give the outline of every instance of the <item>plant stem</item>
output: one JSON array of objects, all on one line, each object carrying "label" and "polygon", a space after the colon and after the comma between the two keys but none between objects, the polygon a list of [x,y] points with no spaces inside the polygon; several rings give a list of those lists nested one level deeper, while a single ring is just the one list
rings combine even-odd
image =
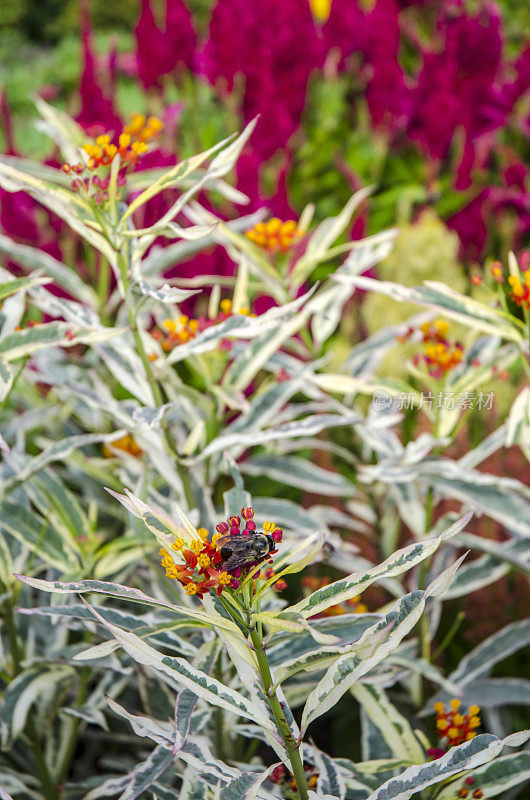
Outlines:
[{"label": "plant stem", "polygon": [[27,724],[28,731],[31,741],[32,750],[36,768],[39,776],[44,797],[48,800],[57,800],[57,791],[47,766],[42,749],[39,735],[33,717],[29,716]]},{"label": "plant stem", "polygon": [[97,294],[99,302],[101,315],[103,316],[108,297],[109,290],[110,268],[108,260],[104,256],[100,256],[99,263],[99,268],[97,282]]},{"label": "plant stem", "polygon": [[273,682],[263,641],[257,629],[252,627],[249,631],[251,640],[254,646],[259,671],[263,686],[267,695],[269,704],[288,755],[296,785],[299,800],[308,800],[308,790],[307,783],[300,754],[300,743],[295,740],[281,704],[275,692],[270,693]]},{"label": "plant stem", "polygon": [[[31,744],[35,766],[40,779],[43,794],[46,800],[57,800],[57,793],[51,776],[43,754],[39,735],[34,722],[33,717],[29,714],[27,722],[27,729]],[[7,630],[10,647],[14,678],[21,672],[20,653],[12,601],[8,600],[4,605],[5,612],[4,619]]]},{"label": "plant stem", "polygon": [[[125,305],[136,346],[137,352],[143,364],[148,382],[152,392],[154,401],[158,408],[165,403],[159,382],[155,378],[150,361],[145,349],[137,323],[137,313],[131,303],[129,291],[130,282],[125,261],[122,252],[117,252],[123,286]],[[173,445],[169,432],[163,420],[161,426],[166,449],[175,460],[178,473],[182,483],[184,493],[189,510],[193,509],[195,505],[193,491],[189,475]]]},{"label": "plant stem", "polygon": [[14,619],[13,608],[13,604],[11,598],[4,603],[5,614],[4,621],[7,629],[12,665],[12,673],[13,677],[17,676],[20,671],[20,653],[18,645],[17,631]]}]

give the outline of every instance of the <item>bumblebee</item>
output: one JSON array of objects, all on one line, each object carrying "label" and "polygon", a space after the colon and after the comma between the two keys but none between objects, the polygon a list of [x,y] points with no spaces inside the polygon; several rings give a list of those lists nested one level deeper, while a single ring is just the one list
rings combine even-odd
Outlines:
[{"label": "bumblebee", "polygon": [[271,535],[263,533],[255,533],[251,535],[239,534],[224,536],[218,540],[217,545],[220,549],[222,564],[222,569],[229,572],[237,568],[243,568],[260,562],[267,558],[270,552],[275,549],[276,545]]}]

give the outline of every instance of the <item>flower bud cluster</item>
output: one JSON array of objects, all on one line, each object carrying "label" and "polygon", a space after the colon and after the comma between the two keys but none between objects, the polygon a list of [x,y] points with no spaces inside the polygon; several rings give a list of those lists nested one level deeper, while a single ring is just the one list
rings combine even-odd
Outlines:
[{"label": "flower bud cluster", "polygon": [[460,709],[461,704],[458,699],[454,698],[449,702],[449,710],[446,710],[442,702],[435,703],[434,708],[437,714],[436,723],[436,728],[441,740],[446,740],[448,747],[459,745],[476,737],[476,729],[480,727],[481,723],[480,716],[480,708],[475,705],[470,706],[467,714],[461,714]]},{"label": "flower bud cluster", "polygon": [[284,253],[288,251],[302,234],[294,220],[290,220],[283,222],[277,218],[273,218],[267,222],[259,222],[251,229],[246,232],[246,236],[250,241],[271,254],[280,251]]},{"label": "flower bud cluster", "polygon": [[[176,320],[170,319],[166,319],[162,324],[162,329],[156,328],[151,331],[151,335],[159,342],[164,352],[170,352],[173,348],[194,338],[200,333],[210,327],[227,319],[235,314],[232,309],[232,301],[228,299],[223,299],[220,304],[220,312],[214,319],[208,319],[202,316],[196,319],[190,318],[185,315],[180,315]],[[241,308],[236,313],[248,316],[256,316],[251,314],[248,308]]]}]

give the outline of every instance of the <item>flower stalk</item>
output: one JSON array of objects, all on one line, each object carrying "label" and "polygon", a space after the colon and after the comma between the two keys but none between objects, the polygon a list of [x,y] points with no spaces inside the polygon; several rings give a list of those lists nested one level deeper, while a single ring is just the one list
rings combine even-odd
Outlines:
[{"label": "flower stalk", "polygon": [[273,687],[273,681],[262,636],[257,627],[249,627],[249,634],[254,648],[259,672],[264,689],[280,735],[283,741],[291,766],[296,785],[299,800],[308,800],[308,791],[307,782],[300,753],[300,742],[293,737],[292,732],[280,702]]}]

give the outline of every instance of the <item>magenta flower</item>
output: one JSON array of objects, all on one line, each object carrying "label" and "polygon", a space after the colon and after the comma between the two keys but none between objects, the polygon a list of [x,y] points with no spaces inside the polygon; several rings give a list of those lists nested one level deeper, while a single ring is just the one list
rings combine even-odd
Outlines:
[{"label": "magenta flower", "polygon": [[378,0],[373,9],[366,17],[364,51],[366,61],[371,65],[372,75],[366,88],[366,99],[374,125],[392,132],[406,127],[411,112],[411,100],[409,90],[406,84],[403,70],[399,62],[400,37],[399,10],[397,0]]},{"label": "magenta flower", "polygon": [[178,66],[192,67],[195,53],[196,37],[190,13],[181,0],[166,0],[166,9],[164,30],[160,29],[156,22],[150,0],[142,0],[142,11],[135,30],[137,43],[136,64],[139,78],[145,89],[159,87],[162,76],[172,73]]},{"label": "magenta flower", "polygon": [[[436,52],[425,52],[423,67],[418,77],[417,89],[414,94],[414,106],[409,133],[431,157],[440,160],[446,157],[455,132],[459,127],[464,131],[466,143],[465,165],[468,175],[473,165],[478,138],[503,126],[510,106],[502,90],[502,37],[500,16],[496,4],[483,2],[475,16],[462,12],[456,13],[454,8],[444,11],[438,21],[440,42]],[[459,182],[463,185],[467,182],[462,169]]]},{"label": "magenta flower", "polygon": [[242,93],[242,111],[245,122],[261,113],[261,118],[253,138],[253,147],[263,160],[270,158],[278,148],[283,147],[299,125],[305,102],[307,85],[312,70],[322,63],[322,49],[307,0],[262,0],[253,4],[246,0],[219,0],[212,12],[208,39],[201,57],[201,67],[211,83],[216,85],[221,92],[231,92],[236,86]]},{"label": "magenta flower", "polygon": [[105,95],[98,79],[96,67],[96,59],[93,49],[88,4],[85,0],[81,5],[82,39],[83,43],[84,65],[79,88],[81,103],[81,109],[76,118],[78,123],[91,135],[96,135],[111,131],[121,131],[121,121],[115,110],[112,95],[112,84],[109,88],[109,96]]},{"label": "magenta flower", "polygon": [[329,18],[323,26],[322,31],[326,52],[336,47],[340,54],[339,66],[343,68],[347,59],[355,52],[364,50],[366,35],[366,15],[361,9],[359,3],[351,0],[332,0]]}]

